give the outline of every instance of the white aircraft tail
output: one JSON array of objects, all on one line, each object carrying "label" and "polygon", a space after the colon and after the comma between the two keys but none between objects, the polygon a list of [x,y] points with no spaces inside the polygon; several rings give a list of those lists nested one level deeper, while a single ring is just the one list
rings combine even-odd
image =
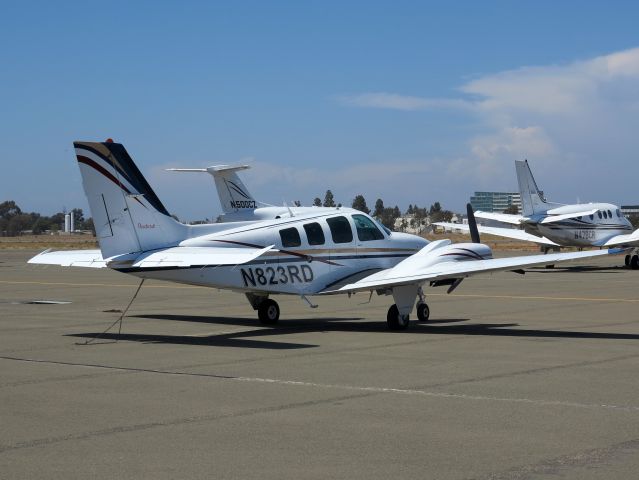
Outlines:
[{"label": "white aircraft tail", "polygon": [[74,142],[76,154],[82,176],[84,189],[88,200],[100,248],[104,258],[174,245],[186,237],[188,227],[173,219],[137,167],[122,144],[107,141],[103,143],[93,142]]},{"label": "white aircraft tail", "polygon": [[522,215],[526,217],[535,214],[543,213],[552,208],[559,206],[558,204],[547,202],[541,191],[539,190],[529,166],[527,160],[522,161],[515,161],[518,182],[522,206]]},{"label": "white aircraft tail", "polygon": [[208,173],[213,176],[223,213],[228,214],[251,211],[258,207],[258,203],[240,179],[236,172],[241,170],[250,169],[249,165],[230,166],[226,165],[217,165],[204,168],[169,168],[168,171],[185,172],[203,172]]},{"label": "white aircraft tail", "polygon": [[241,170],[248,169],[249,165],[237,166],[231,166],[222,165],[207,168],[208,172],[213,175],[222,208],[224,214],[257,209],[257,202],[253,196],[248,190],[240,179],[236,172]]}]

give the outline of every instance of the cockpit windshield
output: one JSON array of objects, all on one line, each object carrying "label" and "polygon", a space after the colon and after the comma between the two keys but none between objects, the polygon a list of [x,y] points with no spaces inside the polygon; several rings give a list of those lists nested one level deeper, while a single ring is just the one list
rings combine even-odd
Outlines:
[{"label": "cockpit windshield", "polygon": [[377,219],[378,218],[373,217],[374,220],[378,227],[380,227],[386,234],[390,236],[392,232]]}]

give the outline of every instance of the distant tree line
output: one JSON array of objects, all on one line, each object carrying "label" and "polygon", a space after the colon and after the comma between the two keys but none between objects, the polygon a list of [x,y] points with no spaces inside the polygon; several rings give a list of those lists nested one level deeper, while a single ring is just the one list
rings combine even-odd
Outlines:
[{"label": "distant tree line", "polygon": [[[409,227],[416,229],[426,228],[427,224],[438,222],[450,222],[453,216],[453,212],[443,209],[440,202],[436,202],[428,208],[421,208],[416,205],[411,204],[403,215],[398,206],[390,207],[386,207],[382,199],[377,199],[375,203],[373,211],[369,208],[363,195],[357,194],[353,200],[351,206],[352,208],[371,215],[376,218],[385,226],[390,229],[394,229],[398,218],[404,217],[398,228],[405,229]],[[314,198],[313,205],[320,207],[338,207],[342,204],[336,204],[332,191],[327,189],[323,203],[319,196]]]},{"label": "distant tree line", "polygon": [[[33,212],[24,212],[13,200],[0,202],[0,236],[17,236],[27,232],[35,234],[40,234],[48,232],[53,232],[64,231],[65,215],[63,211],[50,216],[46,216]],[[94,231],[93,222],[91,218],[85,219],[82,209],[77,208],[67,213],[73,213],[74,217],[74,226],[75,230],[89,230]]]}]

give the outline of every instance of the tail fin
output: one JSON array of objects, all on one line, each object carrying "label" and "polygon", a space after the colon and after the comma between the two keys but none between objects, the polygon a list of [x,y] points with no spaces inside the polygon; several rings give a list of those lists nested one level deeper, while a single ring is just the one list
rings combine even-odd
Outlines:
[{"label": "tail fin", "polygon": [[515,161],[518,182],[522,205],[522,216],[528,216],[544,212],[553,207],[554,204],[547,202],[542,193],[538,188],[529,166],[527,160],[522,161]]},{"label": "tail fin", "polygon": [[236,172],[242,170],[250,168],[248,165],[237,166],[233,167],[231,166],[221,165],[207,168],[208,172],[213,175],[223,212],[227,214],[242,211],[253,210],[258,207],[255,199],[242,182]]},{"label": "tail fin", "polygon": [[74,142],[76,154],[82,176],[84,189],[88,200],[99,244],[104,258],[130,253],[139,252],[175,244],[186,237],[186,226],[173,219],[137,167],[122,144],[107,141],[103,143],[91,142]]}]

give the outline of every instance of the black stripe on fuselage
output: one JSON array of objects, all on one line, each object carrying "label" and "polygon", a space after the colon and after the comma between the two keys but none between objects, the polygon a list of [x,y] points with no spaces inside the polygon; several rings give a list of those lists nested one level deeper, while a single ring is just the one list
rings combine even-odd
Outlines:
[{"label": "black stripe on fuselage", "polygon": [[[301,262],[311,263],[305,258],[291,258],[283,260],[280,258],[268,259],[260,258],[239,265],[216,265],[212,264],[208,265],[192,265],[184,267],[177,266],[155,267],[134,267],[112,268],[123,273],[146,272],[162,271],[181,270],[226,267],[238,267],[255,265],[274,264],[303,263]],[[380,255],[354,255],[335,257],[330,257],[334,260],[349,260],[379,258],[407,258],[413,254],[382,254]],[[313,261],[319,261],[326,260],[328,257],[313,257]],[[335,264],[339,267],[344,265]]]}]

